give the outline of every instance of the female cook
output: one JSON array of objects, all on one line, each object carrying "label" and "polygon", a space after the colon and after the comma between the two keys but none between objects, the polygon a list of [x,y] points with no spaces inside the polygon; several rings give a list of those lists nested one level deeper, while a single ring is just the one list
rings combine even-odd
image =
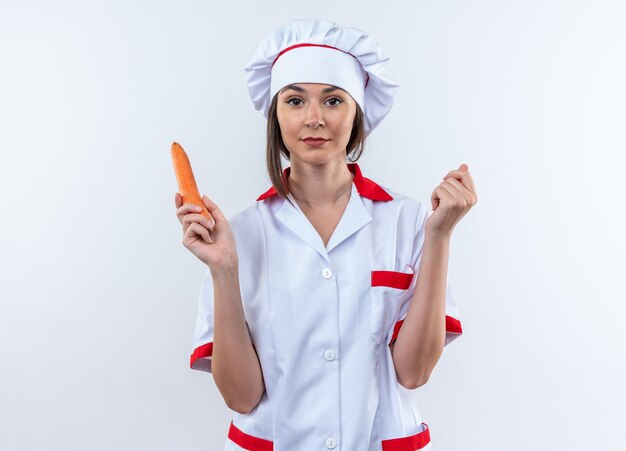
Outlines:
[{"label": "female cook", "polygon": [[[226,440],[225,450],[431,450],[430,429],[424,423],[410,391],[426,383],[446,344],[462,334],[460,319],[446,271],[452,230],[478,199],[466,163],[448,173],[431,195],[431,208],[364,177],[357,163],[366,137],[389,112],[398,86],[385,76],[383,50],[366,32],[320,19],[295,20],[265,38],[246,68],[248,89],[254,105],[267,116],[267,167],[272,185],[254,204],[227,220],[215,203],[203,195],[203,201],[216,223],[210,224],[176,193],[175,203],[184,234],[183,244],[208,267],[202,284],[190,365],[194,369],[210,372],[228,407],[235,411]],[[292,164],[282,170],[281,154]]]}]

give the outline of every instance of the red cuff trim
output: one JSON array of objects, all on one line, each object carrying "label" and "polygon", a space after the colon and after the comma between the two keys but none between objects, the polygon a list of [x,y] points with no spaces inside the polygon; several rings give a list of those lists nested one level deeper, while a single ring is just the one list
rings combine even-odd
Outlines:
[{"label": "red cuff trim", "polygon": [[371,287],[380,286],[384,286],[406,290],[410,286],[414,273],[408,273],[392,271],[376,270],[371,270]]},{"label": "red cuff trim", "polygon": [[[446,314],[446,333],[462,334],[462,329],[460,321]],[[395,323],[393,334],[389,344],[390,346],[396,339],[398,335],[400,329],[404,321],[405,320],[401,320]]]},{"label": "red cuff trim", "polygon": [[446,316],[446,331],[452,333],[458,334],[462,334],[462,330],[461,323],[460,321],[450,316]]},{"label": "red cuff trim", "polygon": [[249,451],[273,451],[273,442],[268,440],[252,436],[245,433],[236,427],[232,421],[228,433],[228,438],[237,445]]},{"label": "red cuff trim", "polygon": [[422,423],[425,429],[420,433],[410,436],[401,438],[382,440],[382,451],[415,451],[424,448],[430,441],[430,434],[428,426],[426,423]]},{"label": "red cuff trim", "polygon": [[211,357],[213,349],[213,341],[208,343],[200,346],[195,349],[190,358],[190,367],[192,368],[194,364],[199,358],[206,357]]}]

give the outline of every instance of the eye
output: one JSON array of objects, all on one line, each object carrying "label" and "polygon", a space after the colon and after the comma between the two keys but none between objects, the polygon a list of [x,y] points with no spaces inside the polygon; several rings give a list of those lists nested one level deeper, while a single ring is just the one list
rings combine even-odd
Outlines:
[{"label": "eye", "polygon": [[293,103],[289,103],[293,101],[301,102],[301,100],[297,98],[293,97],[295,98],[291,98],[285,102],[288,104],[293,106],[297,106],[300,104],[296,104],[294,105]]},{"label": "eye", "polygon": [[330,105],[332,106],[336,106],[343,102],[340,98],[336,97],[332,97],[327,100],[328,101],[335,101],[337,102]]}]

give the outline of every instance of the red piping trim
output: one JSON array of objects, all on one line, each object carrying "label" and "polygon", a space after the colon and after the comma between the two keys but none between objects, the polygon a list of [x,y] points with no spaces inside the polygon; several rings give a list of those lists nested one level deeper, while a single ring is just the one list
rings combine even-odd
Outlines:
[{"label": "red piping trim", "polygon": [[239,446],[249,451],[273,451],[273,442],[268,440],[249,435],[237,428],[232,421],[228,433],[228,438]]},{"label": "red piping trim", "polygon": [[430,441],[430,434],[428,426],[425,422],[421,424],[425,427],[425,430],[414,435],[400,438],[382,440],[382,451],[415,451],[424,448]]},{"label": "red piping trim", "polygon": [[[382,451],[413,451],[421,449],[430,443],[430,433],[427,423],[422,423],[425,429],[418,433],[410,436],[392,439],[382,440]],[[232,421],[228,433],[228,438],[239,446],[249,451],[273,451],[273,442],[269,440],[264,439],[247,434],[236,427]]]},{"label": "red piping trim", "polygon": [[203,357],[211,357],[213,349],[213,342],[209,342],[196,348],[193,352],[190,358],[190,367],[194,367],[193,366],[196,360]]},{"label": "red piping trim", "polygon": [[414,273],[409,273],[381,270],[371,270],[371,287],[383,286],[406,290],[410,286]]}]

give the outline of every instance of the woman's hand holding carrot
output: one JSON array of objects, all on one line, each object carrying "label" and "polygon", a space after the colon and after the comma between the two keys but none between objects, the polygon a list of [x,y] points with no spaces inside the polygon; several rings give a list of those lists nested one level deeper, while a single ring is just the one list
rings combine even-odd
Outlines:
[{"label": "woman's hand holding carrot", "polygon": [[177,209],[177,216],[183,227],[183,245],[187,248],[211,269],[220,268],[231,270],[237,266],[237,256],[234,236],[228,222],[217,205],[205,196],[200,196],[191,165],[188,156],[180,144],[173,142],[171,146],[171,157],[179,189],[175,196],[175,205]]},{"label": "woman's hand holding carrot", "polygon": [[209,267],[211,271],[218,269],[231,269],[238,265],[235,240],[229,223],[216,204],[203,194],[202,199],[204,205],[214,219],[214,223],[204,215],[200,213],[202,206],[192,203],[183,203],[181,194],[177,192],[175,196],[176,215],[183,228],[183,245],[188,249]]}]

